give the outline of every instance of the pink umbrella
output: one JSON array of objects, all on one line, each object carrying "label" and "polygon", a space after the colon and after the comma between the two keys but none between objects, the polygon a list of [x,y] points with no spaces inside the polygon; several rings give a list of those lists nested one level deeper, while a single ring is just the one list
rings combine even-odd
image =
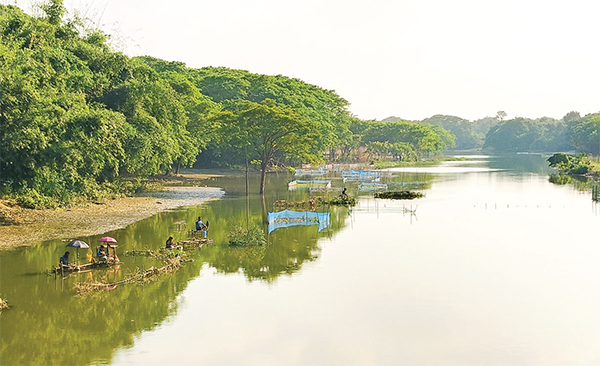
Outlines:
[{"label": "pink umbrella", "polygon": [[98,238],[98,242],[115,243],[117,243],[117,240],[111,237],[107,236],[99,239]]}]

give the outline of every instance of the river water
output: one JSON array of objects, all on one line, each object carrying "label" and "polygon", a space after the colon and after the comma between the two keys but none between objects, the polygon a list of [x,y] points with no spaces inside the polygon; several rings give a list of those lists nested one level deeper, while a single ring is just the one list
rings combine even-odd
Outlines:
[{"label": "river water", "polygon": [[[1,365],[287,365],[575,365],[600,363],[600,245],[597,234],[600,213],[584,184],[550,184],[547,163],[539,155],[516,155],[508,157],[474,156],[433,167],[389,169],[380,180],[394,189],[412,186],[426,195],[415,200],[375,200],[371,194],[361,194],[356,208],[328,207],[316,210],[331,213],[330,225],[320,231],[317,226],[297,226],[277,229],[267,235],[269,244],[260,248],[232,248],[227,243],[227,234],[235,225],[263,225],[276,200],[297,201],[306,198],[307,191],[286,189],[292,174],[270,174],[266,198],[253,194],[246,200],[243,178],[222,178],[210,182],[226,191],[222,199],[157,215],[109,234],[119,241],[119,252],[134,249],[159,249],[170,234],[183,240],[188,234],[177,231],[174,222],[184,220],[191,226],[197,216],[210,220],[212,244],[190,254],[194,259],[175,274],[146,285],[123,285],[97,296],[77,298],[73,287],[77,281],[102,279],[115,282],[137,269],[157,265],[151,258],[121,256],[122,266],[108,271],[99,270],[64,279],[45,274],[64,251],[66,242],[58,240],[0,253],[1,294],[13,307],[0,315]],[[343,182],[339,174],[329,176],[334,187],[347,186],[352,195],[357,194],[357,182]],[[258,177],[251,176],[251,191],[258,190]],[[79,238],[94,244],[98,237]]]}]

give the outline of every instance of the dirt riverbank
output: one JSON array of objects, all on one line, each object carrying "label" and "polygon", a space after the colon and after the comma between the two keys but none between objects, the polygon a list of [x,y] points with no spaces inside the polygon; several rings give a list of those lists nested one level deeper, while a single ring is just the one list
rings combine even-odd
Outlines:
[{"label": "dirt riverbank", "polygon": [[[224,193],[220,188],[208,187],[201,184],[190,187],[181,183],[199,182],[222,174],[189,173],[173,177],[165,178],[161,182],[168,185],[164,190],[150,193],[142,197],[129,197],[98,202],[91,202],[74,208],[55,210],[38,210],[26,209],[16,206],[9,201],[0,201],[0,214],[4,220],[0,226],[0,250],[4,250],[33,244],[52,239],[70,239],[82,236],[98,235],[110,231],[125,227],[130,224],[141,220],[163,211],[185,206],[201,204],[209,200],[221,197]],[[181,188],[172,185],[182,184]]]}]

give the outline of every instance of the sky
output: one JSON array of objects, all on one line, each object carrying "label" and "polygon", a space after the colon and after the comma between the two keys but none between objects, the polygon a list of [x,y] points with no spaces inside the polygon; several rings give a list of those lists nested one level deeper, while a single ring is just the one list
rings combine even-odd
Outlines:
[{"label": "sky", "polygon": [[[147,55],[166,60],[183,62],[189,67],[221,66],[263,74],[288,76],[335,92],[348,101],[350,112],[362,119],[382,119],[393,116],[409,120],[421,120],[437,114],[454,115],[471,121],[505,111],[509,118],[520,117],[535,118],[546,117],[561,118],[570,111],[577,111],[582,115],[600,112],[600,29],[597,25],[600,2],[593,0],[500,0],[205,0],[64,0],[67,10],[81,13],[111,36],[113,47],[131,56]],[[2,0],[28,10],[32,0]]]}]

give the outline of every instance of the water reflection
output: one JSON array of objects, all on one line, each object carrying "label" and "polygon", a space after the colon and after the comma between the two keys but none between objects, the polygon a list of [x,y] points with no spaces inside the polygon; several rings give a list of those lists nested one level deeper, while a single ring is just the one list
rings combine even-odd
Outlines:
[{"label": "water reflection", "polygon": [[[8,299],[13,307],[2,315],[2,335],[1,356],[2,364],[13,365],[86,364],[110,362],[114,351],[122,347],[130,347],[135,337],[143,332],[158,328],[166,321],[177,314],[179,307],[179,297],[191,279],[199,276],[205,263],[222,273],[243,273],[249,281],[259,280],[271,283],[278,277],[298,272],[304,263],[314,261],[320,253],[318,238],[330,236],[345,227],[347,212],[342,208],[332,209],[330,224],[327,230],[318,232],[316,227],[296,227],[268,234],[268,245],[263,247],[237,248],[228,246],[227,233],[235,224],[263,224],[267,209],[279,198],[304,199],[308,193],[287,192],[286,185],[289,175],[271,175],[268,184],[272,187],[284,187],[273,190],[264,198],[254,194],[247,199],[239,196],[240,180],[222,179],[232,188],[225,199],[202,205],[161,213],[117,231],[106,233],[119,241],[119,253],[136,249],[159,249],[170,234],[178,241],[188,236],[187,230],[179,230],[174,222],[185,221],[190,228],[198,216],[211,221],[210,236],[215,243],[191,254],[196,261],[187,264],[178,272],[145,286],[125,285],[93,297],[75,298],[74,286],[75,282],[97,280],[117,282],[137,269],[161,265],[156,259],[149,257],[120,255],[122,263],[119,267],[63,277],[48,275],[47,271],[57,262],[68,241],[54,240],[30,247],[0,253],[2,286],[2,296]],[[89,243],[95,243],[100,236],[79,238]],[[32,344],[44,346],[31,353]],[[91,252],[81,251],[82,259]]]},{"label": "water reflection", "polygon": [[[438,166],[436,167],[401,167],[391,168],[385,169],[385,171],[392,172],[419,173],[443,174],[448,173],[462,173],[483,172],[498,171],[502,169],[496,169],[485,167],[476,167],[454,166]],[[480,164],[484,162],[471,162]],[[444,165],[450,165],[449,163]]]},{"label": "water reflection", "polygon": [[[317,226],[295,226],[268,232],[265,221],[276,200],[301,201],[309,192],[286,190],[292,174],[271,174],[267,183],[271,190],[265,198],[255,194],[246,199],[244,178],[219,178],[210,183],[226,188],[226,197],[208,204],[163,213],[108,234],[119,241],[119,250],[159,249],[170,234],[178,240],[188,236],[173,224],[183,220],[190,226],[199,215],[212,223],[209,235],[215,242],[191,254],[195,258],[178,272],[145,286],[130,285],[84,299],[74,297],[73,284],[89,278],[73,276],[63,279],[45,275],[45,269],[55,263],[68,242],[51,241],[36,246],[0,253],[2,294],[14,307],[1,315],[1,363],[11,365],[84,364],[281,364],[366,364],[550,364],[554,360],[571,361],[584,354],[585,361],[600,357],[596,345],[600,340],[594,332],[600,325],[596,309],[600,299],[597,293],[599,252],[589,229],[573,232],[572,228],[596,226],[598,217],[589,213],[589,193],[548,183],[544,161],[541,157],[519,156],[512,166],[507,158],[487,158],[488,171],[451,174],[399,172],[381,177],[381,181],[399,188],[410,184],[426,193],[425,199],[414,201],[376,200],[364,193],[357,208],[331,207],[322,210],[330,213],[330,227],[319,232]],[[228,230],[237,225],[263,225],[269,243],[264,247],[232,248],[227,243]],[[159,264],[153,258],[120,256],[124,263],[118,271],[94,271],[91,276],[117,281],[135,269]],[[352,195],[358,182],[344,182],[339,175],[329,174],[333,188],[347,185]],[[259,177],[251,176],[251,187],[258,187]],[[93,244],[100,236],[79,238]]]}]

